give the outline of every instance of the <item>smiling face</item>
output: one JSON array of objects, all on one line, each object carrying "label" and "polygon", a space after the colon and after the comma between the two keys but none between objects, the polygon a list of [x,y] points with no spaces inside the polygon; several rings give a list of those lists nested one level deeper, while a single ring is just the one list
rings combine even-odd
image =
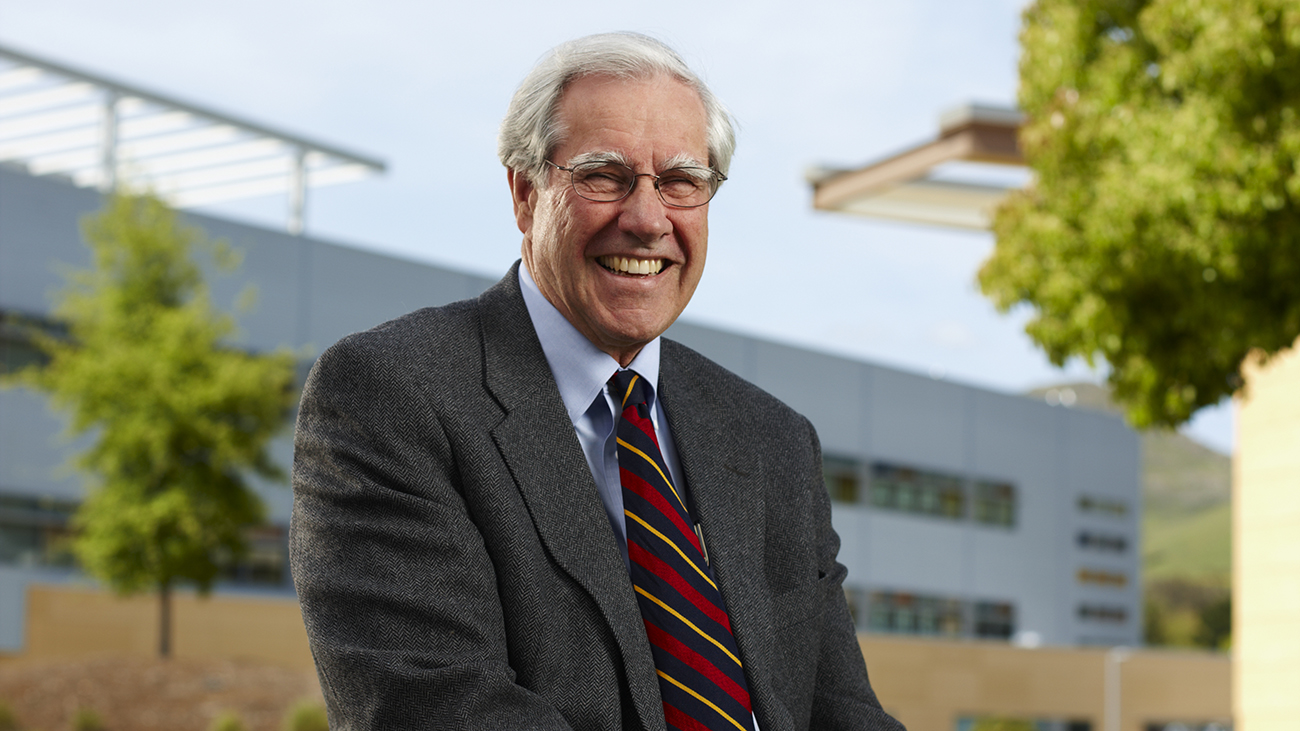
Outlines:
[{"label": "smiling face", "polygon": [[[688,303],[703,272],[707,246],[707,206],[681,210],[664,205],[649,178],[639,178],[633,191],[620,202],[594,202],[578,197],[571,187],[569,173],[547,167],[547,186],[534,186],[522,172],[508,171],[517,222],[523,234],[522,257],[541,293],[591,342],[626,366],[643,346],[668,328]],[[657,173],[681,165],[708,166],[705,109],[696,91],[669,76],[632,80],[590,75],[573,82],[562,95],[556,116],[566,134],[548,159],[564,167],[589,158],[619,160],[640,173]]]}]

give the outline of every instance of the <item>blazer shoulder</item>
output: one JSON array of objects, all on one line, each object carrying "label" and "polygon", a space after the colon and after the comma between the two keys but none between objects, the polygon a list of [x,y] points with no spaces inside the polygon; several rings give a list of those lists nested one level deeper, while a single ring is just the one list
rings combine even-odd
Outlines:
[{"label": "blazer shoulder", "polygon": [[502,322],[527,321],[528,317],[518,282],[518,269],[521,263],[517,262],[501,280],[478,296],[437,307],[423,308],[343,338],[322,354],[321,360],[326,361],[343,354],[398,358],[416,368],[441,370],[463,364],[481,362],[485,330],[499,329]]},{"label": "blazer shoulder", "polygon": [[683,344],[664,338],[661,347],[661,377],[669,389],[685,393],[692,401],[710,403],[719,409],[745,415],[739,418],[754,418],[768,424],[783,422],[797,423],[802,428],[811,426],[807,419],[781,400],[749,381]]},{"label": "blazer shoulder", "polygon": [[463,374],[477,368],[482,359],[479,306],[477,299],[469,299],[438,307],[423,308],[342,338],[324,351],[313,366],[310,380],[317,382],[348,382],[358,378],[375,378],[399,382],[415,374],[423,374],[419,380],[436,379],[441,375]]}]

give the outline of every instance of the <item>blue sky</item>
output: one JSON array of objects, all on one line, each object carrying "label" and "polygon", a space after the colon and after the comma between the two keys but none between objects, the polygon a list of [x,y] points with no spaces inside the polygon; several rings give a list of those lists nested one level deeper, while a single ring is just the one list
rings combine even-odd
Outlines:
[{"label": "blue sky", "polygon": [[[708,81],[739,121],[739,142],[730,178],[711,206],[709,263],[702,283],[684,318],[1008,393],[1063,381],[1100,379],[1081,363],[1056,370],[1021,332],[1027,313],[998,314],[978,293],[973,277],[994,244],[987,234],[887,223],[812,211],[804,170],[817,163],[845,166],[865,163],[934,136],[940,111],[966,101],[1014,103],[1020,0],[729,2],[592,3],[567,1],[450,3],[407,0],[229,0],[222,2],[159,0],[0,0],[0,43],[387,160],[387,176],[314,192],[308,202],[308,232],[314,236],[497,277],[517,258],[519,247],[503,171],[495,155],[495,131],[514,87],[539,56],[561,40],[595,32],[627,29],[653,34],[677,48]],[[1232,443],[1231,407],[1204,411],[1189,429],[1193,436],[1226,452]],[[215,208],[218,213],[282,226],[287,202],[269,198]]]}]

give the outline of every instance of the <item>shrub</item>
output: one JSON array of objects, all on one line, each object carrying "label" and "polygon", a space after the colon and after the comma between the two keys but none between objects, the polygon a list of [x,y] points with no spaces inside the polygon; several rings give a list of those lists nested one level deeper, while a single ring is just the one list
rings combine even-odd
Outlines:
[{"label": "shrub", "polygon": [[4,701],[0,701],[0,731],[18,731],[19,726],[15,715],[8,703]]},{"label": "shrub", "polygon": [[321,706],[307,700],[294,706],[286,715],[283,727],[285,731],[328,731],[329,729],[326,710]]},{"label": "shrub", "polygon": [[72,726],[73,731],[106,731],[106,728],[100,716],[93,710],[86,708],[80,708],[73,717]]},{"label": "shrub", "polygon": [[214,719],[209,726],[209,731],[247,731],[246,727],[239,715],[233,711],[225,711]]}]

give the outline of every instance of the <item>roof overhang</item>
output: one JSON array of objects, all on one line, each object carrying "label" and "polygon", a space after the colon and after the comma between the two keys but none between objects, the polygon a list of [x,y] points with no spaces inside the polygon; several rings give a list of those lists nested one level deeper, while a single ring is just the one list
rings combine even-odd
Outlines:
[{"label": "roof overhang", "polygon": [[290,230],[301,231],[303,200],[308,188],[342,183],[382,173],[386,165],[380,160],[192,104],[0,46],[0,162],[19,167],[32,174],[62,177],[80,186],[110,190],[121,184],[133,189],[149,189],[181,209],[271,194],[290,195]]},{"label": "roof overhang", "polygon": [[[814,209],[976,230],[989,228],[993,211],[1009,191],[1021,186],[1027,174],[1016,136],[1023,117],[1016,110],[972,103],[943,114],[939,138],[861,168],[846,170],[819,170],[809,173],[809,181],[814,187]],[[982,174],[988,171],[954,168],[954,163],[1005,168],[1013,174]]]}]

